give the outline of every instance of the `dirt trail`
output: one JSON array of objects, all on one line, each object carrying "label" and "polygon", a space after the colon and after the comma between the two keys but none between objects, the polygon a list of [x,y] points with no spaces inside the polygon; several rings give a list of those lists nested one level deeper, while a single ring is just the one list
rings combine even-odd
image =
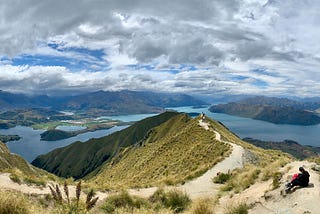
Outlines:
[{"label": "dirt trail", "polygon": [[[232,146],[233,150],[229,157],[226,158],[222,161],[217,164],[211,169],[201,176],[195,179],[188,182],[183,185],[175,187],[167,187],[166,189],[176,188],[186,192],[191,198],[195,198],[199,197],[208,196],[217,193],[220,185],[213,183],[211,179],[216,176],[217,172],[226,172],[242,166],[242,159],[244,152],[243,148],[240,146],[229,142],[225,142]],[[30,186],[23,184],[20,185],[14,182],[9,178],[10,174],[8,173],[0,174],[0,189],[7,189],[16,190],[28,194],[46,194],[50,193],[50,189],[47,187],[42,188],[34,186]],[[157,189],[157,187],[150,187],[152,188],[136,189],[132,189],[127,191],[131,194],[136,195],[143,197],[148,197],[152,195]],[[201,120],[200,119],[199,123],[204,129],[214,132],[216,140],[221,141],[221,135],[217,132],[212,129],[209,124]],[[97,192],[97,196],[101,199],[105,199],[108,195],[107,193]],[[75,186],[69,186],[70,191],[71,195],[75,190]]]},{"label": "dirt trail", "polygon": [[[241,146],[228,142],[222,141],[221,139],[221,135],[210,127],[210,125],[202,120],[199,120],[199,125],[205,129],[211,131],[215,133],[215,137],[217,141],[221,141],[229,144],[232,146],[233,150],[229,157],[227,157],[222,161],[217,164],[211,169],[209,170],[201,176],[195,179],[185,183],[184,185],[173,187],[168,187],[165,189],[169,190],[173,188],[181,190],[187,193],[192,199],[207,196],[211,196],[217,193],[221,185],[212,183],[212,178],[215,177],[218,172],[223,172],[225,173],[232,170],[236,168],[242,167],[243,160],[244,150]],[[158,188],[148,188],[144,189],[136,190],[136,189],[128,191],[132,194],[140,196],[147,197],[153,194],[153,193]]]},{"label": "dirt trail", "polygon": [[[250,214],[260,213],[258,214],[269,214],[273,213],[282,214],[308,214],[310,213],[315,214],[320,213],[320,191],[319,193],[320,186],[319,173],[310,169],[316,164],[305,161],[294,161],[279,170],[283,173],[281,181],[281,187],[280,187],[272,191],[272,180],[257,183],[239,194],[235,194],[231,199],[230,196],[222,197],[219,202],[221,206],[216,209],[217,213],[224,213],[226,207],[227,207],[231,204],[235,204],[243,202],[254,206],[249,211]],[[303,166],[310,174],[310,185],[305,188],[297,188],[286,196],[280,195],[280,191],[284,188],[285,183],[291,179],[291,177],[294,173],[298,173],[298,167]]]}]

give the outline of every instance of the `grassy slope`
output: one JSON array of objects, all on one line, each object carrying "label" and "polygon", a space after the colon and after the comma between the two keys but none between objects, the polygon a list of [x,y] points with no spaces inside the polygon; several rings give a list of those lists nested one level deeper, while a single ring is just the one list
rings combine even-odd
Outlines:
[{"label": "grassy slope", "polygon": [[6,145],[1,142],[0,143],[0,171],[3,171],[11,169],[16,168],[23,172],[27,174],[34,174],[36,170],[35,167],[31,166],[21,157],[17,155],[13,154],[12,155]]},{"label": "grassy slope", "polygon": [[134,146],[125,149],[109,163],[103,166],[96,176],[90,179],[89,182],[96,187],[101,188],[131,187],[157,185],[164,183],[169,184],[178,183],[199,176],[220,161],[229,154],[231,148],[227,144],[216,141],[214,133],[206,130],[199,126],[198,118],[192,119],[188,116],[184,114],[180,114],[157,127],[151,131],[145,141],[141,142],[139,146]]},{"label": "grassy slope", "polygon": [[60,179],[53,175],[45,171],[35,167],[31,165],[25,160],[21,157],[15,154],[12,154],[4,143],[0,142],[0,172],[6,172],[11,173],[11,177],[12,176],[19,180],[19,182],[22,181],[35,184],[44,184],[48,181],[50,180],[54,180],[59,181]]},{"label": "grassy slope", "polygon": [[68,146],[54,150],[48,154],[37,157],[31,164],[63,177],[70,177],[81,178],[94,170],[106,161],[110,160],[119,150],[122,147],[126,147],[136,143],[143,139],[149,131],[151,129],[157,126],[179,113],[174,112],[166,112],[162,114],[142,120],[131,126],[123,130],[101,138],[93,139],[83,143],[77,142]]},{"label": "grassy slope", "polygon": [[237,144],[241,146],[245,149],[244,166],[243,168],[235,169],[232,173],[233,176],[231,178],[222,188],[223,191],[234,191],[235,193],[240,192],[249,187],[256,182],[261,181],[265,181],[270,179],[274,179],[279,169],[288,163],[294,160],[292,156],[288,154],[278,150],[267,150],[257,147],[242,140],[237,136],[229,130],[222,124],[216,121],[210,121],[212,127],[221,134],[222,138],[230,142]]}]

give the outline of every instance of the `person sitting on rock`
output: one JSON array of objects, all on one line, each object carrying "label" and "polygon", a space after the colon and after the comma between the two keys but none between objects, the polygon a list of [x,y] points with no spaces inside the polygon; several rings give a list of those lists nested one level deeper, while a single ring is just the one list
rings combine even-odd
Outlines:
[{"label": "person sitting on rock", "polygon": [[306,171],[303,167],[299,167],[299,169],[300,173],[296,176],[295,175],[296,179],[295,177],[291,182],[286,185],[287,188],[286,191],[290,191],[292,187],[293,188],[295,186],[307,187],[309,184],[309,179],[310,175],[309,175],[308,171]]}]

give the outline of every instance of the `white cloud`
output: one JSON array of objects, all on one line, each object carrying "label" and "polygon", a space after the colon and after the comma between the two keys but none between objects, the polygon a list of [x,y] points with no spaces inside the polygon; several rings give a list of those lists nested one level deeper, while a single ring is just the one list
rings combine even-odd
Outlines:
[{"label": "white cloud", "polygon": [[[148,89],[152,90],[208,93],[257,93],[281,95],[316,96],[315,91],[319,90],[320,44],[320,2],[311,0],[302,1],[298,0],[202,0],[198,1],[186,0],[167,0],[157,1],[141,0],[93,1],[79,0],[34,1],[30,0],[20,1],[16,0],[8,1],[0,0],[0,58],[4,57],[0,64],[0,85],[3,90],[38,92],[51,93],[56,90],[77,91],[102,89],[109,90],[127,89],[140,90]],[[20,54],[54,56],[88,62],[96,72],[83,71],[73,72],[67,67],[33,66],[10,66],[12,58],[24,57]],[[63,51],[68,48],[86,48],[92,50],[103,50],[105,54],[101,60],[90,55],[73,51]],[[154,65],[156,70],[136,69],[129,69],[127,65]],[[49,43],[58,44],[62,51],[53,49],[45,45]],[[181,64],[195,67],[199,70],[189,71],[185,68],[179,68]],[[254,69],[264,69],[263,73],[253,72]],[[265,83],[264,87],[257,85],[259,81]],[[160,71],[174,69],[179,72]]]}]

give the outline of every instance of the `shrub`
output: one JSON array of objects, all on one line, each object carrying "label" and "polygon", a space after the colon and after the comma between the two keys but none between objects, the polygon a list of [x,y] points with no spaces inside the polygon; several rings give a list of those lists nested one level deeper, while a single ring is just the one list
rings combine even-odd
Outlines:
[{"label": "shrub", "polygon": [[161,188],[157,189],[153,194],[153,195],[150,196],[149,201],[153,203],[159,203],[163,204],[164,203],[166,199],[166,195],[165,191]]},{"label": "shrub", "polygon": [[137,208],[139,209],[143,207],[149,207],[149,205],[148,201],[142,198],[137,197],[133,197],[128,194],[129,193],[124,191],[116,195],[109,196],[101,207],[101,209],[105,211],[107,213],[112,213],[116,211],[116,210],[120,208],[131,209]]},{"label": "shrub", "polygon": [[46,185],[46,181],[43,180],[35,177],[26,177],[22,180],[28,185],[33,185],[45,187]]},{"label": "shrub", "polygon": [[169,208],[175,212],[176,213],[181,212],[186,209],[189,205],[191,201],[187,194],[182,192],[178,190],[172,190],[167,193],[162,189],[158,189],[149,199],[151,202],[155,203],[159,203],[164,206],[164,207]]},{"label": "shrub", "polygon": [[277,172],[273,174],[273,184],[272,182],[273,186],[273,189],[275,189],[279,188],[280,184],[280,180],[282,176],[283,175],[279,172]]},{"label": "shrub", "polygon": [[223,184],[228,181],[231,177],[232,175],[229,173],[220,173],[215,177],[214,176],[213,181],[214,183]]},{"label": "shrub", "polygon": [[234,205],[230,205],[232,206],[227,207],[226,214],[247,214],[249,209],[249,207],[246,203],[242,202],[241,203]]},{"label": "shrub", "polygon": [[9,192],[1,192],[0,197],[0,213],[3,214],[26,214],[30,213],[29,209],[28,208],[29,206],[25,199],[22,197]]},{"label": "shrub", "polygon": [[180,212],[186,209],[188,205],[189,205],[191,201],[187,194],[182,192],[178,190],[172,190],[167,193],[167,195],[165,203],[165,207],[170,208],[176,212]]},{"label": "shrub", "polygon": [[210,205],[211,203],[209,199],[202,199],[198,201],[193,205],[192,212],[192,214],[210,214],[214,213],[212,211],[212,207]]},{"label": "shrub", "polygon": [[10,179],[14,182],[20,184],[21,184],[21,180],[17,174],[11,173],[10,175]]}]

